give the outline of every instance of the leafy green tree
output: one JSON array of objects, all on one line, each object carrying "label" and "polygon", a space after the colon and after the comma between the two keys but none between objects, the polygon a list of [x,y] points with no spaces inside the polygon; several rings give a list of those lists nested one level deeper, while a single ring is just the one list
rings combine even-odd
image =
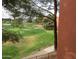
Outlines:
[{"label": "leafy green tree", "polygon": [[[7,0],[3,0],[3,1],[2,5],[6,8],[13,13],[15,13],[15,17],[16,15],[15,9],[17,12],[18,10],[20,14],[21,12],[21,16],[22,14],[25,15],[29,16],[30,23],[32,20],[30,20],[34,17],[36,17],[39,13],[39,15],[44,16],[46,15],[42,14],[42,10],[43,11],[45,11],[51,14],[52,14],[50,11],[38,6],[37,4],[40,3],[41,3],[42,6],[47,5],[47,3],[51,3],[52,4],[51,2],[53,2],[53,0]],[[36,1],[38,2],[36,3],[35,1]],[[14,17],[13,14],[12,16]],[[49,16],[48,18],[50,18]],[[41,13],[41,14],[40,14],[40,13]]]}]

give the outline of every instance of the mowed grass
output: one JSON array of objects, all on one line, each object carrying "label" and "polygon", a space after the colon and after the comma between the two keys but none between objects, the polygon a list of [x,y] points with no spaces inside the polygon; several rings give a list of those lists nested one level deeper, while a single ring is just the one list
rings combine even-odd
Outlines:
[{"label": "mowed grass", "polygon": [[52,30],[48,31],[38,26],[35,25],[37,24],[27,24],[23,27],[25,28],[9,28],[9,30],[15,32],[19,33],[23,36],[22,40],[21,38],[19,43],[14,43],[16,44],[9,42],[7,42],[3,44],[3,48],[2,51],[3,55],[2,53],[3,57],[3,59],[20,59],[31,54],[33,54],[38,51],[43,49],[54,44],[54,31]]}]

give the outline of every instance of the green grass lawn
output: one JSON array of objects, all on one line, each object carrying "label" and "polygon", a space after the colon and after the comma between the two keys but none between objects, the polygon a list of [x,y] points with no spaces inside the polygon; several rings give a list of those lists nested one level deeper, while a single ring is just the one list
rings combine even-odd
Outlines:
[{"label": "green grass lawn", "polygon": [[2,56],[3,54],[3,59],[20,59],[24,57],[25,56],[27,56],[36,52],[40,50],[45,48],[46,47],[50,46],[54,44],[54,34],[53,30],[51,30],[49,31],[44,29],[40,27],[35,25],[36,24],[27,24],[23,27],[25,28],[9,28],[9,30],[14,32],[18,32],[23,36],[22,40],[21,38],[19,43],[12,44],[14,43],[8,42],[4,43],[2,49],[3,47],[2,51],[3,49],[2,54],[3,52]]}]

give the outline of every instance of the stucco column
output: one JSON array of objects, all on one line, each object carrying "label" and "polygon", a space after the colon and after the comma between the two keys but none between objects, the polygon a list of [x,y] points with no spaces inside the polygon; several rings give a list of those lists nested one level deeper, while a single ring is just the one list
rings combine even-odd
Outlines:
[{"label": "stucco column", "polygon": [[76,59],[76,5],[75,7],[76,3],[76,0],[60,0],[60,13],[58,27],[58,40],[57,45],[58,43],[57,47],[58,45],[57,50],[57,58],[55,59]]}]

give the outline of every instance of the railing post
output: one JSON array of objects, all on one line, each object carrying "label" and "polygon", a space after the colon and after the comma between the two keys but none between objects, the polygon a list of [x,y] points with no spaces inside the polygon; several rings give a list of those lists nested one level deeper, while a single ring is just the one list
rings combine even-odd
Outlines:
[{"label": "railing post", "polygon": [[37,59],[38,56],[36,56],[36,59]]},{"label": "railing post", "polygon": [[51,58],[49,56],[49,52],[48,55],[48,59]]}]

